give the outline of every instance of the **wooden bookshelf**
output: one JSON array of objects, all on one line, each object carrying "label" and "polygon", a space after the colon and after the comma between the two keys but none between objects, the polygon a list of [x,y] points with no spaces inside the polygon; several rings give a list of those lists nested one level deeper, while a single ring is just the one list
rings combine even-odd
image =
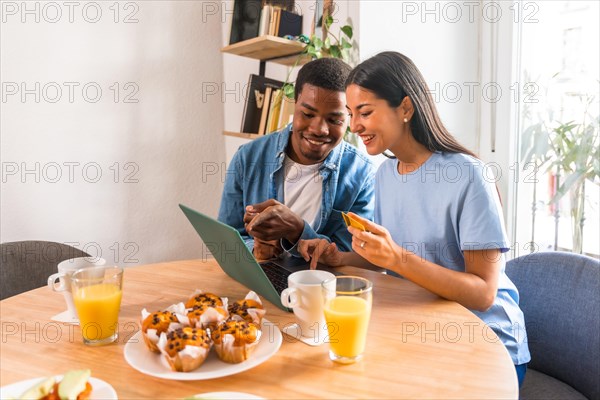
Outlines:
[{"label": "wooden bookshelf", "polygon": [[[250,58],[261,61],[261,70],[260,74],[264,75],[264,62],[270,62],[291,67],[295,65],[300,66],[305,64],[312,59],[308,56],[299,57],[306,45],[298,41],[294,41],[271,35],[265,35],[222,47],[221,52]],[[223,135],[253,140],[263,135],[244,133],[228,131],[223,131]]]},{"label": "wooden bookshelf", "polygon": [[223,131],[223,135],[241,138],[246,139],[255,139],[264,135],[253,134],[247,133],[243,133],[228,131]]},{"label": "wooden bookshelf", "polygon": [[[270,35],[264,35],[227,46],[222,48],[221,52],[242,56],[262,61],[268,61],[292,67],[295,63],[299,54],[303,51],[306,45],[302,43]],[[309,61],[309,57],[303,57],[303,60],[297,64],[299,65],[303,64]]]}]

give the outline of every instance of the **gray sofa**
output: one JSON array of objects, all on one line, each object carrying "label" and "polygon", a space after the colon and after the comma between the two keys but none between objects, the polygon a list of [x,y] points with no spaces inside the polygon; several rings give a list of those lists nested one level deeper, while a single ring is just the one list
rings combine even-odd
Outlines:
[{"label": "gray sofa", "polygon": [[521,399],[600,399],[600,261],[589,257],[571,253],[557,252],[542,252],[520,257],[507,262],[506,273],[518,288],[520,295],[520,306],[524,313],[527,332],[527,339],[532,358],[520,394]]}]

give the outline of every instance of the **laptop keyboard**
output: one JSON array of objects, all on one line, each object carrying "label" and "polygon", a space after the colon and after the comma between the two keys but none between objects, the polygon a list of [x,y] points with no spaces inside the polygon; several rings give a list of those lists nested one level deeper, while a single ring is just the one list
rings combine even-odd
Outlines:
[{"label": "laptop keyboard", "polygon": [[281,294],[282,291],[288,287],[288,277],[291,273],[280,266],[274,263],[270,262],[265,262],[260,264],[260,265],[268,278],[271,282],[278,293]]}]

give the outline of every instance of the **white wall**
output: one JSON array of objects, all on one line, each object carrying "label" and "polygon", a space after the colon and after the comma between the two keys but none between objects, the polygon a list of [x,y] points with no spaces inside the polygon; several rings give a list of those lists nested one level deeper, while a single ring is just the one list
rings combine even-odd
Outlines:
[{"label": "white wall", "polygon": [[[411,58],[424,76],[431,90],[443,122],[458,140],[473,151],[478,152],[477,101],[475,97],[469,99],[469,84],[478,81],[478,20],[469,18],[468,9],[459,2],[436,1],[432,2],[370,0],[360,2],[360,22],[359,33],[360,59],[364,60],[382,51],[397,51]],[[453,8],[454,4],[459,4],[460,8]]]},{"label": "white wall", "polygon": [[[412,59],[425,77],[443,122],[452,134],[465,146],[476,153],[488,166],[489,179],[497,179],[497,185],[505,205],[505,220],[510,214],[508,188],[510,180],[509,165],[513,144],[509,142],[511,127],[512,87],[512,38],[513,2],[491,2],[487,0],[476,2],[433,1],[427,2],[371,0],[359,2],[360,25],[359,30],[360,58],[363,60],[379,52],[389,50],[401,52]],[[493,44],[492,27],[499,39],[494,49]],[[495,118],[491,113],[495,107]]]},{"label": "white wall", "polygon": [[[87,2],[77,2],[70,17],[68,7],[61,2],[52,8],[41,2],[2,2],[1,57],[2,102],[1,107],[1,141],[2,183],[0,236],[2,242],[31,239],[78,243],[78,247],[122,265],[200,257],[200,241],[177,206],[181,202],[215,216],[222,187],[220,180],[202,179],[203,167],[225,162],[225,149],[222,135],[224,110],[220,101],[201,96],[206,83],[223,81],[223,61],[219,54],[222,24],[219,16],[209,15],[203,1],[118,2],[119,14],[115,14],[114,2],[97,2],[101,15]],[[73,98],[69,99],[69,87],[63,82],[74,82]],[[116,81],[119,86],[120,98],[115,102],[116,87],[110,88]],[[35,92],[21,96],[20,85]],[[94,86],[103,90],[96,103]],[[128,94],[138,102],[126,103],[123,97]],[[86,99],[81,88],[90,82]],[[127,15],[138,22],[123,23]],[[62,88],[62,97],[57,99],[56,87]],[[34,10],[33,14],[24,13],[23,7]],[[35,90],[36,82],[40,83],[37,100]],[[36,4],[39,10],[37,23],[35,12]]]}]

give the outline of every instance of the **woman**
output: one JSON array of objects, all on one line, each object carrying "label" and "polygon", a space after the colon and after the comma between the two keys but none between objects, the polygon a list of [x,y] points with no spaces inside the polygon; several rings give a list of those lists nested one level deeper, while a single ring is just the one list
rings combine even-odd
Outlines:
[{"label": "woman", "polygon": [[353,252],[340,252],[333,243],[318,239],[303,241],[298,248],[307,261],[312,257],[311,268],[319,261],[330,266],[351,265],[366,268],[380,267],[406,278],[440,296],[457,302],[470,309],[493,329],[506,346],[515,365],[520,386],[523,380],[530,357],[526,342],[523,315],[518,306],[518,291],[504,272],[505,263],[503,255],[510,247],[505,234],[499,197],[493,182],[486,180],[485,166],[474,154],[458,143],[441,122],[423,76],[409,58],[396,52],[383,52],[358,65],[349,76],[346,85],[347,106],[351,117],[350,128],[361,138],[369,154],[374,155],[390,150],[395,157],[383,163],[378,171],[375,186],[375,223],[351,214],[366,227],[367,233],[350,226]]}]

